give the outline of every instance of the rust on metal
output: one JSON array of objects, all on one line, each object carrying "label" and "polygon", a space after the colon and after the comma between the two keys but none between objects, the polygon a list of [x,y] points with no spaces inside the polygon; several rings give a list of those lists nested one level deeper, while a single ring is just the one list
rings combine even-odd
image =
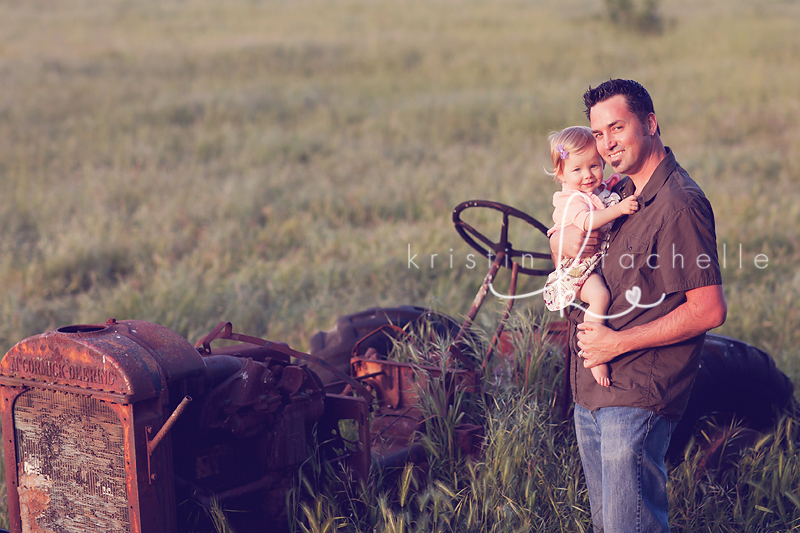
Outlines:
[{"label": "rust on metal", "polygon": [[130,531],[124,450],[124,436],[117,415],[107,402],[90,397],[42,389],[30,389],[18,397],[15,403],[14,416],[19,503],[21,524],[24,530],[81,531],[95,526],[114,531]]},{"label": "rust on metal", "polygon": [[111,324],[95,324],[68,326],[23,340],[13,347],[0,362],[0,383],[8,385],[16,384],[37,383],[44,387],[80,393],[100,393],[110,400],[128,403],[158,396],[169,379],[180,379],[199,374],[203,368],[202,359],[187,341],[168,329],[150,323],[137,321],[124,321]]},{"label": "rust on metal", "polygon": [[383,467],[389,467],[398,461],[417,459],[424,457],[415,441],[417,435],[424,432],[424,413],[422,409],[420,396],[435,383],[441,384],[451,398],[457,391],[476,392],[480,387],[480,376],[470,369],[443,369],[439,366],[408,364],[385,359],[373,350],[368,350],[365,355],[351,358],[351,374],[375,393],[376,403],[371,424],[369,442],[372,453]]},{"label": "rust on metal", "polygon": [[483,303],[491,285],[495,278],[499,269],[506,258],[505,252],[502,251],[498,253],[477,293],[472,305],[457,335],[450,348],[452,354],[455,355],[471,369],[475,368],[474,363],[462,355],[459,345],[468,332]]},{"label": "rust on metal", "polygon": [[[82,531],[97,530],[139,533],[174,533],[177,529],[176,489],[206,508],[223,498],[230,506],[254,498],[263,501],[266,514],[245,513],[252,526],[285,512],[285,494],[299,465],[307,460],[313,427],[326,411],[325,392],[319,379],[306,365],[296,364],[293,359],[314,362],[314,358],[277,343],[235,334],[230,323],[221,323],[197,349],[175,333],[149,322],[110,320],[106,323],[69,326],[21,341],[0,362],[0,394],[4,434],[16,437],[4,440],[12,531]],[[351,398],[330,401],[342,414],[330,411],[330,416],[351,417],[367,428],[370,403],[363,399]],[[369,465],[368,431],[361,431],[366,443],[358,447],[352,461],[366,475]],[[211,341],[222,337],[243,343],[239,346],[212,350]]]},{"label": "rust on metal", "polygon": [[304,374],[302,368],[295,366],[290,366],[283,369],[280,380],[276,385],[277,389],[284,393],[291,395],[298,392],[304,380]]},{"label": "rust on metal", "polygon": [[213,331],[196,343],[195,347],[209,353],[211,341],[215,339],[226,339],[265,347],[284,355],[288,359],[293,357],[319,366],[334,374],[356,390],[359,394],[370,402],[372,401],[372,394],[350,376],[323,360],[312,355],[294,350],[283,343],[277,343],[255,337],[234,333],[230,322],[222,322],[217,325]]},{"label": "rust on metal", "polygon": [[50,501],[49,493],[52,486],[46,479],[41,476],[27,475],[20,476],[20,483],[25,489],[20,492],[20,512],[23,523],[31,524],[30,531],[38,533],[49,531],[39,526],[39,521],[46,510],[49,507]]},{"label": "rust on metal", "polygon": [[[140,321],[110,321],[106,323],[68,326],[20,341],[0,361],[0,386],[4,434],[16,437],[3,441],[9,482],[8,500],[10,521],[13,531],[88,531],[94,529],[129,532],[175,532],[174,493],[171,480],[171,446],[163,444],[148,451],[146,426],[161,427],[167,418],[170,380],[196,377],[206,368],[200,356],[186,340],[162,326]],[[151,485],[152,476],[164,478],[162,483]]]},{"label": "rust on metal", "polygon": [[[169,430],[170,430],[177,420],[185,410],[188,405],[193,399],[189,396],[185,396],[184,398],[175,410],[170,416],[155,436],[150,440],[148,435],[147,446],[149,455],[152,455],[155,449]],[[152,431],[152,426],[148,426],[148,434]]]},{"label": "rust on metal", "polygon": [[509,296],[505,311],[499,322],[496,330],[483,361],[482,368],[485,371],[493,356],[495,347],[501,340],[506,323],[514,306],[519,265],[517,262],[513,262],[512,269],[512,274],[509,292]]}]

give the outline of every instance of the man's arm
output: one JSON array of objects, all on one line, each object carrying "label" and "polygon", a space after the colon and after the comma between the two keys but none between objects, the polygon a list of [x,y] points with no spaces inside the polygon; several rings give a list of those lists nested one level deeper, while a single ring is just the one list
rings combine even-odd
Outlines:
[{"label": "man's arm", "polygon": [[[559,265],[561,257],[569,257],[573,258],[577,257],[580,252],[581,257],[588,257],[594,254],[599,248],[601,241],[599,233],[594,231],[588,233],[571,224],[552,232],[550,239],[551,256],[555,265]],[[585,242],[582,253],[581,252],[581,245]]]},{"label": "man's arm", "polygon": [[615,331],[598,323],[586,322],[578,325],[578,347],[582,350],[585,367],[590,368],[610,361],[619,355],[633,351],[672,344],[691,338],[723,324],[727,314],[727,307],[721,284],[697,288],[686,292],[687,301],[668,314],[654,321],[622,331]]}]

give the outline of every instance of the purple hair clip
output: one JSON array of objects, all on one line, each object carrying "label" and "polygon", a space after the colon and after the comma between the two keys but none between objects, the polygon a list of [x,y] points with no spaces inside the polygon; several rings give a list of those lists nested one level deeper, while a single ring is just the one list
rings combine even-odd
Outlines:
[{"label": "purple hair clip", "polygon": [[561,160],[567,160],[569,156],[569,152],[565,150],[563,144],[558,144],[557,148],[559,152]]}]

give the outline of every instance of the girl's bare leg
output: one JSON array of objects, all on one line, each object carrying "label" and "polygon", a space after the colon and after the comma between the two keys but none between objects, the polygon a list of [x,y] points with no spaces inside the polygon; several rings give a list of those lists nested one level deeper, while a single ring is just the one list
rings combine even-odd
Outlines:
[{"label": "girl's bare leg", "polygon": [[[579,297],[583,301],[588,304],[587,312],[584,319],[586,321],[601,323],[605,323],[605,316],[610,305],[610,294],[602,277],[597,274],[591,274],[581,288]],[[605,387],[610,387],[611,382],[609,368],[607,364],[603,364],[590,369],[597,383]]]}]

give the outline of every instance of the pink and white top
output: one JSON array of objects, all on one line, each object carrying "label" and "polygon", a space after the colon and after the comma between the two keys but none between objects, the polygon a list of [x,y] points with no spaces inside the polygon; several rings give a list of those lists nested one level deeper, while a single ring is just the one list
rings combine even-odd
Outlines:
[{"label": "pink and white top", "polygon": [[[553,217],[554,226],[548,232],[548,237],[555,231],[568,225],[574,225],[583,229],[586,219],[592,211],[605,209],[609,203],[608,198],[612,195],[611,189],[621,178],[620,174],[615,173],[601,183],[599,187],[591,194],[567,188],[567,184],[562,184],[562,190],[553,194],[553,204],[554,208]],[[618,195],[613,203],[620,201]]]}]

